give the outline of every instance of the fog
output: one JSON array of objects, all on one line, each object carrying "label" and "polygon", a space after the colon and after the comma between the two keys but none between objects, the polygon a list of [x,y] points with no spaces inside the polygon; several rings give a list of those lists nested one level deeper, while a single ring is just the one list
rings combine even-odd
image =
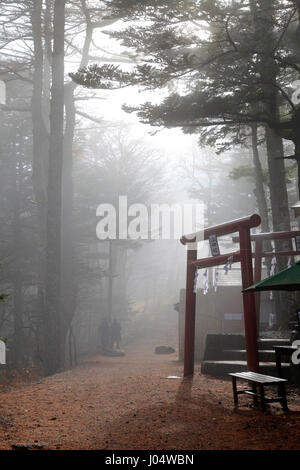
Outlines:
[{"label": "fog", "polygon": [[[127,71],[134,68],[144,54],[151,52],[145,47],[135,51],[115,36],[129,23],[102,18],[95,2],[67,2],[65,24],[61,24],[53,1],[2,2],[1,23],[0,79],[2,84],[0,138],[0,220],[1,286],[0,335],[7,343],[7,365],[12,368],[32,367],[47,375],[73,365],[83,357],[101,352],[100,335],[102,321],[106,318],[119,320],[122,331],[120,348],[126,352],[126,347],[145,335],[151,318],[153,343],[164,341],[160,320],[169,323],[175,333],[171,339],[166,329],[166,341],[177,347],[178,304],[181,289],[185,289],[186,249],[179,241],[185,227],[174,238],[172,218],[170,235],[165,239],[143,232],[143,237],[123,238],[118,235],[120,220],[119,197],[126,197],[129,207],[139,203],[149,212],[152,205],[201,205],[204,209],[203,218],[194,229],[210,226],[258,212],[264,217],[265,231],[273,225],[276,230],[290,226],[288,203],[296,200],[296,168],[292,161],[286,161],[286,180],[272,180],[274,172],[269,175],[270,161],[263,128],[255,129],[260,162],[256,167],[253,158],[253,127],[245,121],[225,131],[227,117],[212,127],[162,123],[124,111],[123,105],[137,106],[145,102],[160,103],[171,93],[188,89],[187,81],[171,77],[166,83],[125,85],[111,91],[108,86],[86,87],[71,79],[68,74],[93,63],[117,65]],[[104,205],[112,207],[116,215],[115,227],[110,227],[116,236],[111,238],[99,238],[106,215]],[[135,223],[135,232],[142,232],[137,212],[129,216],[128,224]],[[285,208],[277,218],[272,212],[276,206],[276,197],[285,203]],[[199,41],[209,29],[199,22],[197,36]],[[204,244],[199,247],[199,256],[210,256],[209,246]],[[230,251],[232,246],[230,238],[220,241],[222,249]],[[293,145],[290,140],[285,140],[281,148],[288,154]],[[112,38],[106,33],[114,27],[115,34]]]}]

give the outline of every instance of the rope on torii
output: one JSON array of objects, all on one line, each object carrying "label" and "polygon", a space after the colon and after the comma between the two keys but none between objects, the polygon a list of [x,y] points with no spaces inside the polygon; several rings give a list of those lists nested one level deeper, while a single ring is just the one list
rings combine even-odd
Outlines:
[{"label": "rope on torii", "polygon": [[[208,270],[207,267],[204,271],[203,276],[203,294],[205,295],[207,294],[209,289],[208,274]],[[225,272],[225,275],[227,275],[228,271],[232,269],[233,257],[234,256],[229,256],[225,265],[223,268]],[[213,286],[214,292],[217,292],[218,283],[219,279],[219,275],[218,266],[215,271],[215,275],[213,281]],[[200,270],[198,267],[195,271],[193,293],[197,293],[197,286]]]}]

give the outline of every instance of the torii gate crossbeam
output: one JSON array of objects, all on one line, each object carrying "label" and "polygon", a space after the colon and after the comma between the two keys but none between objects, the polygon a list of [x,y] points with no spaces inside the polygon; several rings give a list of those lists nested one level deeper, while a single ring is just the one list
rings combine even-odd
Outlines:
[{"label": "torii gate crossbeam", "polygon": [[[181,237],[181,244],[188,245],[187,254],[186,297],[185,322],[184,361],[184,376],[191,376],[194,372],[195,325],[196,297],[194,290],[194,283],[196,268],[199,267],[203,268],[219,265],[227,261],[230,256],[232,256],[232,262],[241,262],[242,284],[244,290],[253,283],[252,252],[250,234],[250,229],[260,225],[261,219],[259,215],[253,213],[253,215],[216,226]],[[253,292],[243,292],[244,319],[248,369],[257,373],[259,367],[259,363],[257,341],[257,329],[255,307],[255,297]],[[212,235],[221,236],[233,233],[239,232],[240,251],[234,252],[203,259],[197,259],[197,242],[208,239]]]},{"label": "torii gate crossbeam", "polygon": [[[300,252],[298,249],[294,250],[279,251],[271,252],[263,252],[263,241],[268,240],[280,240],[292,239],[300,236],[300,230],[295,230],[293,231],[269,232],[263,232],[251,235],[251,241],[255,243],[255,254],[253,255],[255,259],[254,272],[254,283],[261,281],[262,265],[262,258],[281,256],[299,256]],[[259,327],[260,315],[260,293],[259,291],[255,293],[256,305],[257,324]],[[232,238],[233,243],[237,243],[240,241],[238,236]],[[297,249],[297,243],[296,246]]]}]

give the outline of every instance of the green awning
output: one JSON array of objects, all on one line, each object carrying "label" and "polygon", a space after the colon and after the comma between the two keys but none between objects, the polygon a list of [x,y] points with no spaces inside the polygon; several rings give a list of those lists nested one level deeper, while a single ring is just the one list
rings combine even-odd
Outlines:
[{"label": "green awning", "polygon": [[260,291],[284,290],[291,291],[295,291],[300,290],[300,261],[298,261],[292,265],[292,266],[281,271],[276,274],[265,279],[243,290],[243,292]]}]

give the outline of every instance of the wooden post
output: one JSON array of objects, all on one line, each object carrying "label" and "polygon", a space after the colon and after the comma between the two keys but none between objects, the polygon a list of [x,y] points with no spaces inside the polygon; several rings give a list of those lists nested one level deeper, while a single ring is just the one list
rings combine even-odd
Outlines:
[{"label": "wooden post", "polygon": [[[247,363],[249,371],[258,372],[259,368],[259,363],[257,343],[257,330],[255,306],[255,297],[253,292],[243,292],[244,317],[245,329],[245,335],[247,354]],[[242,282],[243,290],[253,284],[252,252],[251,249],[250,230],[248,227],[242,226],[239,229],[241,264]]]},{"label": "wooden post", "polygon": [[[255,284],[260,281],[261,281],[262,259],[262,247],[263,241],[264,240],[260,239],[255,242],[255,256],[254,277],[254,282]],[[257,332],[258,334],[259,332],[260,318],[260,302],[261,296],[259,291],[255,293],[256,314]]]},{"label": "wooden post", "polygon": [[192,244],[187,246],[187,265],[186,288],[186,298],[185,321],[185,329],[184,352],[184,375],[185,377],[193,375],[194,371],[194,359],[195,337],[195,321],[196,299],[196,293],[194,293],[194,281],[195,277],[196,267],[192,262],[197,260],[197,252],[196,245]]}]

